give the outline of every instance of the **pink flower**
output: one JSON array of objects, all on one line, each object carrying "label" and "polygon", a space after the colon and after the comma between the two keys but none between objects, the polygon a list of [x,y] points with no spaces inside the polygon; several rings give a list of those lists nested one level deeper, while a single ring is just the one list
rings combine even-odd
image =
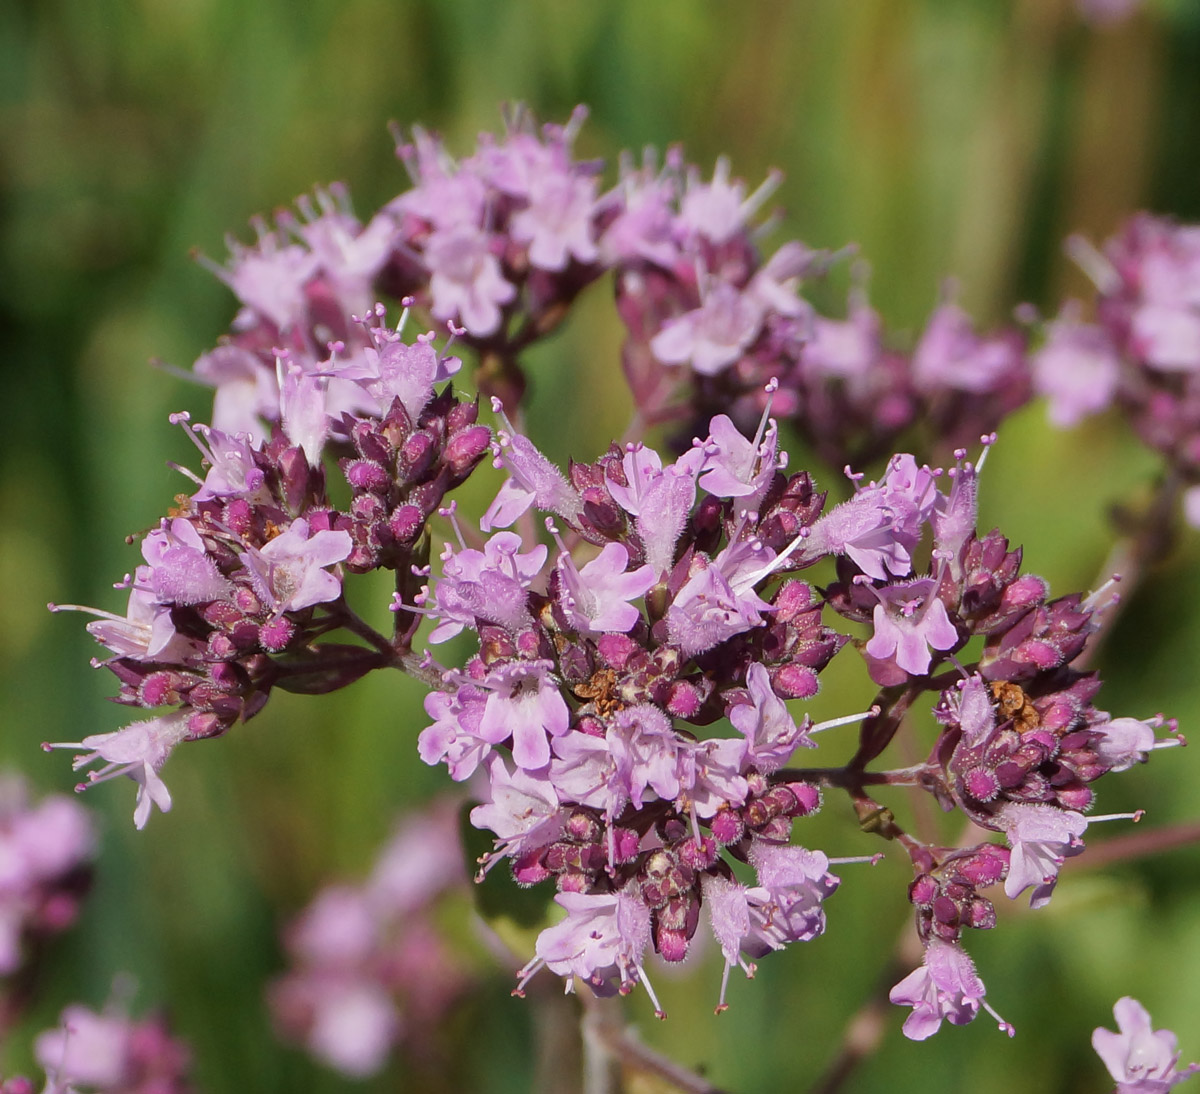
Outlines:
[{"label": "pink flower", "polygon": [[752,442],[743,436],[728,416],[718,415],[711,419],[709,440],[704,446],[705,460],[698,485],[717,497],[735,497],[741,499],[741,508],[753,508],[766,492],[777,469],[777,426],[773,420],[760,426],[761,436]]},{"label": "pink flower", "polygon": [[[943,1020],[959,1025],[970,1023],[978,1013],[986,992],[968,955],[956,945],[933,938],[927,944],[922,967],[916,969],[891,989],[888,997],[892,1003],[914,1007],[904,1024],[903,1032],[910,1040],[925,1040],[939,1030]],[[1002,1023],[1001,1027],[1012,1033],[1011,1028]]]},{"label": "pink flower", "polygon": [[[510,475],[480,521],[480,528],[486,532],[509,526],[532,506],[572,519],[582,511],[582,503],[577,492],[566,480],[561,471],[538,450],[528,438],[510,428],[499,431],[493,450],[495,454],[494,466],[507,470]],[[493,410],[500,414],[503,408],[498,399],[493,399]]]},{"label": "pink flower", "polygon": [[253,550],[241,556],[258,594],[279,613],[299,610],[336,599],[341,594],[341,581],[324,568],[348,558],[353,545],[349,532],[342,530],[323,530],[309,537],[309,524],[304,518],[297,518],[281,533],[259,550]]},{"label": "pink flower", "polygon": [[430,291],[433,298],[432,313],[439,320],[458,320],[473,336],[486,337],[496,332],[501,322],[501,307],[513,300],[517,290],[503,276],[497,259],[490,249],[488,238],[480,229],[461,225],[434,232],[428,240],[424,256],[431,273]]},{"label": "pink flower", "polygon": [[583,635],[596,635],[607,632],[628,633],[641,618],[641,611],[629,601],[644,595],[656,581],[657,575],[651,566],[647,565],[626,572],[629,556],[628,550],[621,543],[609,542],[596,557],[577,569],[565,551],[560,557],[558,565],[563,591],[561,597],[568,622]]},{"label": "pink flower", "polygon": [[1194,1063],[1179,1071],[1177,1065],[1180,1055],[1175,1034],[1169,1030],[1153,1030],[1149,1013],[1137,1000],[1127,996],[1117,1000],[1113,1010],[1120,1032],[1114,1032],[1102,1027],[1095,1029],[1092,1036],[1092,1045],[1117,1084],[1117,1094],[1162,1094],[1200,1070],[1200,1064]]},{"label": "pink flower", "polygon": [[807,725],[798,726],[784,703],[774,692],[767,669],[761,663],[752,663],[747,671],[746,678],[750,701],[729,708],[728,716],[733,725],[746,737],[746,758],[748,763],[764,773],[771,773],[784,765],[798,747],[815,747],[815,743],[807,736]]},{"label": "pink flower", "polygon": [[1030,899],[1030,908],[1039,908],[1048,903],[1056,883],[1058,871],[1065,859],[1081,853],[1085,847],[1080,837],[1087,827],[1089,820],[1081,813],[1049,805],[1009,802],[996,813],[995,821],[1005,833],[1012,850],[1009,872],[1005,882],[1005,894],[1013,900],[1030,886],[1035,887]]},{"label": "pink flower", "polygon": [[633,893],[622,890],[614,893],[559,893],[554,900],[567,911],[567,917],[559,923],[542,931],[537,940],[534,960],[522,970],[519,988],[543,965],[563,977],[577,977],[587,982],[602,995],[617,990],[627,991],[639,981],[645,983],[657,1012],[663,1013],[645,978],[642,961],[651,936],[651,916],[647,906]]},{"label": "pink flower", "polygon": [[568,731],[570,713],[556,680],[551,675],[553,662],[540,661],[512,662],[496,667],[482,684],[489,692],[479,726],[479,736],[495,745],[511,738],[513,759],[519,767],[532,771],[543,767],[551,760],[548,736],[557,738]]},{"label": "pink flower", "polygon": [[934,391],[942,387],[978,394],[994,391],[1014,377],[1022,366],[1019,340],[1016,335],[1006,333],[992,338],[981,338],[972,331],[969,316],[954,304],[946,303],[936,309],[913,353],[913,378],[919,390]]},{"label": "pink flower", "polygon": [[134,723],[118,731],[85,737],[81,742],[46,744],[43,748],[68,748],[85,750],[85,754],[75,757],[72,767],[77,770],[99,759],[106,761],[106,765],[93,772],[89,772],[87,786],[125,774],[139,784],[134,817],[136,827],[142,829],[149,819],[152,803],[165,813],[171,809],[171,796],[158,773],[177,744],[186,737],[188,730],[188,713],[186,709],[162,716]]},{"label": "pink flower", "polygon": [[77,1084],[86,1087],[90,1094],[183,1094],[191,1088],[185,1076],[191,1060],[187,1045],[172,1037],[164,1021],[156,1017],[135,1021],[111,1006],[102,1014],[80,1005],[72,1005],[63,1010],[60,1028],[40,1034],[35,1043],[35,1055],[49,1077],[45,1094],[71,1094]]},{"label": "pink flower", "polygon": [[690,364],[696,373],[713,376],[737,360],[760,332],[764,315],[763,305],[757,298],[742,292],[725,282],[718,281],[709,286],[699,307],[668,321],[650,343],[652,353],[665,364]]},{"label": "pink flower", "polygon": [[1047,325],[1047,341],[1030,358],[1034,388],[1049,399],[1048,416],[1053,425],[1066,428],[1075,425],[1087,416],[1105,409],[1116,395],[1120,364],[1117,352],[1103,328],[1080,322],[1067,310],[1064,314]]},{"label": "pink flower", "polygon": [[902,670],[912,676],[922,676],[928,672],[932,658],[930,648],[943,651],[952,649],[959,641],[958,633],[948,616],[945,606],[936,594],[936,579],[928,578],[886,586],[876,591],[880,601],[875,607],[873,618],[875,633],[865,646],[866,654],[880,661],[892,660]]}]

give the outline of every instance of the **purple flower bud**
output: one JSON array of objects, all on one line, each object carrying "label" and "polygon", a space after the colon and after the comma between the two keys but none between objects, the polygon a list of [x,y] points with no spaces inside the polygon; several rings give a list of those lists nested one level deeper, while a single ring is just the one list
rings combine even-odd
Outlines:
[{"label": "purple flower bud", "polygon": [[452,433],[446,443],[443,455],[443,461],[450,470],[455,480],[461,480],[481,460],[488,450],[491,440],[491,433],[487,426],[473,425]]},{"label": "purple flower bud", "polygon": [[391,482],[391,477],[385,468],[375,461],[366,459],[341,460],[341,466],[348,482],[354,489],[378,492],[386,491]]},{"label": "purple flower bud", "polygon": [[397,543],[406,544],[414,540],[424,525],[424,515],[420,509],[410,504],[406,504],[398,507],[392,514],[388,521],[388,526]]},{"label": "purple flower bud", "polygon": [[259,641],[268,652],[280,652],[286,649],[296,634],[296,625],[285,616],[280,616],[263,624],[259,629]]}]

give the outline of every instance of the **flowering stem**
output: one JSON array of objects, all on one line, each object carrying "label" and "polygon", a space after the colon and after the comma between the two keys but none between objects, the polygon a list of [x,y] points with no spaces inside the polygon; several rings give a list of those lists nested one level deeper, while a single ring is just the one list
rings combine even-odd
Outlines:
[{"label": "flowering stem", "polygon": [[639,1090],[641,1085],[624,1082],[635,1077],[656,1079],[686,1094],[723,1094],[722,1090],[703,1078],[636,1040],[622,1020],[619,999],[584,996],[583,1032],[587,1066],[586,1094],[619,1094],[629,1086]]},{"label": "flowering stem", "polygon": [[342,597],[330,606],[330,614],[338,624],[364,640],[381,653],[390,656],[396,652],[391,642],[367,623],[351,609]]},{"label": "flowering stem", "polygon": [[788,768],[780,770],[773,778],[773,782],[803,781],[830,787],[850,789],[871,785],[923,786],[928,775],[939,770],[935,765],[921,763],[910,767],[878,772],[865,772],[848,766],[833,768]]},{"label": "flowering stem", "polygon": [[878,713],[864,720],[861,727],[859,748],[847,767],[865,775],[865,765],[881,754],[886,748],[898,730],[910,706],[925,688],[920,682],[910,682],[903,685],[882,689],[872,704],[880,709]]},{"label": "flowering stem", "polygon": [[[343,598],[331,606],[331,617],[336,623],[370,644],[377,652],[377,660],[369,669],[389,667],[396,668],[431,688],[435,688],[441,685],[441,674],[435,669],[426,664],[423,657],[406,648],[399,648],[368,624],[348,606]],[[355,659],[347,658],[337,663],[349,664]],[[363,651],[363,656],[368,657],[367,651]]]}]

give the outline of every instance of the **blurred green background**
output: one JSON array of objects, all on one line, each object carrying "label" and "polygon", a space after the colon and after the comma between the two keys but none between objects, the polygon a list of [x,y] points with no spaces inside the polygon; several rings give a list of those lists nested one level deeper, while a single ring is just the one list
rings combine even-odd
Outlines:
[{"label": "blurred green background", "polygon": [[[1064,293],[1087,291],[1059,249],[1072,230],[1101,240],[1138,207],[1200,220],[1200,3],[1162,0],[1111,29],[1085,26],[1068,0],[594,0],[307,0],[5,0],[0,3],[0,302],[3,384],[0,400],[0,757],[44,788],[71,786],[66,755],[43,756],[38,741],[75,739],[124,724],[80,619],[47,614],[49,599],[121,609],[125,596],[109,587],[139,559],[122,537],[154,524],[184,482],[165,462],[196,459],[166,414],[182,408],[205,420],[208,393],[147,364],[152,357],[185,368],[223,332],[235,308],[225,289],[188,258],[192,247],[222,261],[225,235],[321,182],[346,179],[363,215],[407,185],[385,123],[425,123],[465,155],[480,128],[497,128],[501,101],[526,99],[544,119],[563,120],[578,101],[592,107],[579,152],[614,159],[619,149],[682,141],[691,160],[707,167],[723,152],[752,187],[772,165],[785,169],[783,238],[836,248],[853,240],[872,265],[871,298],[897,331],[918,331],[947,275],[959,278],[964,304],[984,323],[1002,322],[1025,299],[1051,314]],[[165,772],[177,805],[135,833],[132,785],[112,784],[88,796],[105,839],[96,888],[77,927],[54,948],[38,1007],[0,1050],[0,1075],[29,1066],[28,1039],[72,999],[101,1004],[119,970],[140,982],[135,1010],[163,1003],[196,1050],[198,1086],[212,1093],[418,1089],[402,1061],[377,1080],[353,1085],[272,1041],[260,988],[282,965],[276,931],[328,878],[361,876],[397,811],[449,782],[415,758],[422,691],[405,678],[383,678],[316,700],[278,694],[260,717],[217,742],[181,749]],[[968,940],[995,1005],[1020,1031],[1011,1043],[985,1018],[920,1046],[904,1041],[896,1008],[880,1051],[847,1082],[846,1090],[1096,1091],[1106,1084],[1088,1039],[1120,994],[1136,994],[1200,1056],[1200,852],[1194,847],[1094,872],[1069,868],[1051,907],[1035,915],[1005,907],[999,930]],[[730,1013],[713,1018],[720,969],[712,954],[658,984],[671,1019],[657,1024],[640,992],[626,1006],[644,1038],[737,1092],[803,1089],[821,1073],[908,919],[905,866],[895,854],[877,868],[846,867],[826,937],[763,961],[754,983],[733,979]],[[1092,587],[1110,545],[1109,506],[1139,496],[1158,468],[1113,417],[1055,435],[1035,405],[1004,427],[983,482],[984,518],[1026,546],[1026,564],[1062,592]],[[1195,732],[1200,694],[1200,544],[1193,533],[1135,595],[1102,657],[1104,708],[1144,716],[1163,709]],[[554,458],[591,457],[622,431],[629,411],[616,360],[621,335],[604,286],[591,290],[570,328],[532,360],[531,432]],[[509,980],[495,974],[449,1029],[457,1055],[447,1088],[501,1092],[530,1089],[536,1005],[508,999]],[[1148,827],[1195,816],[1197,756],[1184,750],[1101,785],[1104,811],[1149,806]],[[834,797],[799,838],[836,856],[877,851]],[[872,691],[848,650],[811,708],[816,718],[864,708]],[[813,298],[837,314],[848,281],[843,271]]]}]

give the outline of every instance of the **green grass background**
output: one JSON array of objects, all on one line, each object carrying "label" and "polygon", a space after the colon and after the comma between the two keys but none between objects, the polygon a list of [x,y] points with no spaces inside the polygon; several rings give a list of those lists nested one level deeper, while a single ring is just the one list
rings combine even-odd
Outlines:
[{"label": "green grass background", "polygon": [[[480,128],[496,128],[500,101],[526,99],[543,118],[563,120],[577,101],[592,107],[579,151],[613,160],[620,149],[682,141],[690,159],[708,167],[723,152],[752,187],[772,165],[785,169],[783,238],[836,248],[853,240],[872,265],[871,297],[896,331],[918,331],[947,275],[959,279],[964,303],[983,323],[1002,322],[1025,299],[1052,313],[1064,293],[1087,291],[1059,248],[1072,230],[1101,239],[1138,207],[1200,220],[1200,5],[1162,0],[1118,28],[1088,29],[1066,0],[593,0],[126,0],[0,0],[0,758],[44,788],[71,786],[66,756],[39,753],[38,741],[77,738],[124,724],[79,620],[45,612],[49,599],[120,608],[125,597],[109,587],[139,559],[122,537],[153,525],[184,481],[165,464],[196,456],[165,416],[176,409],[207,416],[206,392],[146,364],[153,357],[184,368],[223,331],[235,308],[225,289],[188,259],[191,247],[223,260],[223,236],[321,182],[346,179],[363,214],[406,186],[385,122],[428,124],[464,154]],[[166,770],[176,809],[134,833],[131,785],[112,784],[88,796],[104,835],[96,887],[78,926],[53,949],[37,1008],[0,1049],[0,1075],[29,1066],[29,1038],[71,1000],[102,1003],[116,971],[138,978],[137,1008],[163,1004],[196,1049],[198,1084],[209,1093],[428,1089],[402,1059],[380,1078],[355,1085],[274,1044],[260,994],[264,979],[282,968],[276,930],[327,878],[360,876],[397,811],[449,782],[416,760],[421,689],[401,677],[367,680],[335,697],[275,696],[263,715],[218,741],[181,749]],[[1020,1031],[1010,1043],[985,1018],[917,1046],[900,1037],[897,1009],[879,1052],[848,1081],[846,1090],[1099,1091],[1107,1082],[1087,1040],[1120,994],[1135,994],[1200,1057],[1200,853],[1194,847],[1098,872],[1068,870],[1051,907],[1035,915],[1006,908],[999,929],[969,941],[994,1003]],[[656,1024],[640,992],[626,1006],[644,1038],[737,1092],[803,1089],[821,1073],[907,918],[905,865],[895,854],[877,868],[846,867],[826,937],[763,961],[755,982],[733,981],[730,1013],[712,1016],[720,967],[709,957],[659,981],[670,1020]],[[983,518],[1026,546],[1026,564],[1063,592],[1092,586],[1110,544],[1109,506],[1136,495],[1158,470],[1115,417],[1057,435],[1035,405],[1005,425],[983,481]],[[1121,713],[1170,712],[1193,732],[1200,717],[1200,541],[1192,533],[1136,594],[1104,654],[1102,705]],[[616,360],[620,337],[606,286],[593,288],[567,331],[532,358],[531,431],[554,458],[591,457],[622,431],[629,411]],[[508,998],[505,977],[493,974],[444,1032],[454,1054],[445,1089],[522,1092],[532,1085],[537,1006]],[[1147,806],[1151,826],[1195,816],[1198,757],[1189,749],[1101,784],[1104,811]],[[837,855],[876,851],[833,796],[800,837]],[[811,708],[818,718],[865,707],[871,691],[848,650]],[[840,273],[814,298],[836,310],[847,279]]]}]

